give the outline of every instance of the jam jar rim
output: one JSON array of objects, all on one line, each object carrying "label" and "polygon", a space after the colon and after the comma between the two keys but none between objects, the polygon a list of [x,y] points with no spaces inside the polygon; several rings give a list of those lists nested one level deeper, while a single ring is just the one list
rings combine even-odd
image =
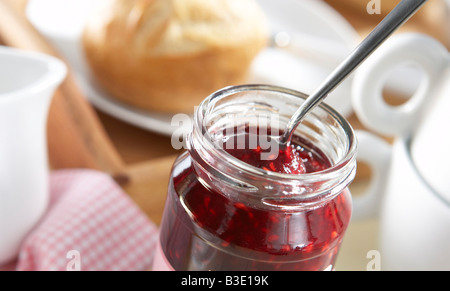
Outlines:
[{"label": "jam jar rim", "polygon": [[[351,165],[356,162],[357,142],[355,132],[347,120],[339,113],[329,105],[323,102],[317,106],[323,110],[340,124],[348,136],[349,143],[346,155],[341,159],[328,168],[320,171],[310,173],[296,174],[280,173],[266,170],[256,167],[244,162],[233,156],[224,150],[216,150],[216,154],[220,156],[221,160],[225,161],[251,174],[261,176],[287,180],[309,181],[310,180],[324,179],[325,176],[333,176],[338,171]],[[207,136],[205,139],[209,144],[210,147],[214,148],[211,136],[204,123],[204,115],[210,103],[219,98],[227,97],[237,93],[248,91],[268,91],[277,92],[299,98],[306,99],[308,95],[299,91],[274,85],[256,84],[240,85],[226,87],[213,93],[202,102],[194,115],[194,127],[193,132],[197,132]]]}]

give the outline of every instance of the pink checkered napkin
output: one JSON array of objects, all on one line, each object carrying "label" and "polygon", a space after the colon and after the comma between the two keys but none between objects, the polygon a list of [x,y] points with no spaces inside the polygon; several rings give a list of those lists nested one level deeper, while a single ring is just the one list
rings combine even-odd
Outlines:
[{"label": "pink checkered napkin", "polygon": [[46,214],[39,224],[29,235],[23,244],[17,262],[2,268],[17,270],[53,270],[57,271],[74,270],[90,271],[105,270],[147,270],[151,267],[158,234],[157,228],[110,177],[102,173],[89,170],[66,170],[52,173],[50,183],[50,205]]}]

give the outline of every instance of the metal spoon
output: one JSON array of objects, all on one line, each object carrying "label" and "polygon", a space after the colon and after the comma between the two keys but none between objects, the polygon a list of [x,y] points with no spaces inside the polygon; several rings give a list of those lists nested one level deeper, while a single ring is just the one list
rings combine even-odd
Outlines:
[{"label": "metal spoon", "polygon": [[399,27],[405,22],[419,9],[429,0],[402,0],[359,45],[330,75],[319,87],[312,95],[311,94],[294,114],[287,125],[286,129],[280,139],[280,144],[288,144],[290,141],[296,129],[306,115],[311,111],[352,72]]}]

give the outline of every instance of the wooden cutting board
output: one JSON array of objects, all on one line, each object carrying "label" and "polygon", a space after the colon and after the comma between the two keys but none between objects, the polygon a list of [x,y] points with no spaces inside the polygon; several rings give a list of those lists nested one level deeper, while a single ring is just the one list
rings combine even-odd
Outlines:
[{"label": "wooden cutting board", "polygon": [[130,196],[150,218],[154,222],[159,225],[161,221],[163,211],[167,193],[170,171],[177,156],[170,156],[131,165],[127,168],[128,182],[123,184],[123,188]]}]

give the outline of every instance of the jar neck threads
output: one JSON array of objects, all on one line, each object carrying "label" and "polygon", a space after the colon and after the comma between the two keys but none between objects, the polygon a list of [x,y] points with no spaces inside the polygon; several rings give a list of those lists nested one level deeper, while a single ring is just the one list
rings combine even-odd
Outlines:
[{"label": "jar neck threads", "polygon": [[[226,88],[213,94],[200,105],[194,118],[194,127],[189,139],[189,151],[192,157],[194,167],[202,184],[209,189],[218,189],[224,194],[234,199],[260,207],[295,209],[303,207],[315,207],[342,192],[353,180],[356,170],[356,140],[353,130],[347,121],[336,111],[324,104],[315,109],[296,130],[295,136],[301,137],[307,150],[321,152],[330,162],[332,166],[322,171],[297,175],[279,173],[254,167],[234,157],[225,151],[223,147],[229,145],[236,145],[236,142],[224,143],[231,138],[239,138],[240,134],[236,129],[250,127],[262,129],[270,127],[270,133],[265,135],[275,140],[282,135],[282,131],[292,115],[308,96],[288,89],[267,85],[244,85]],[[258,145],[260,141],[253,141],[253,146]],[[248,141],[245,146],[251,146],[252,141]],[[263,135],[255,135],[256,139]]]}]

